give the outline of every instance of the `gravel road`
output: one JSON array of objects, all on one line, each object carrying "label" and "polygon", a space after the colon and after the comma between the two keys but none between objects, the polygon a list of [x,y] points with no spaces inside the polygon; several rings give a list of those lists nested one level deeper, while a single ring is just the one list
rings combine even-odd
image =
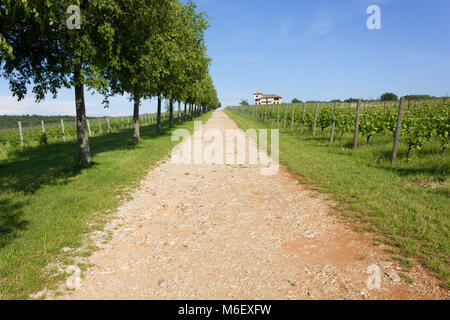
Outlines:
[{"label": "gravel road", "polygon": [[[93,253],[85,262],[94,265],[83,274],[80,289],[66,292],[57,299],[417,299],[422,298],[437,299],[448,298],[448,293],[439,287],[436,279],[420,266],[416,266],[407,276],[415,280],[413,284],[408,284],[399,278],[399,265],[390,262],[384,246],[374,246],[369,235],[353,232],[353,226],[338,217],[326,197],[299,183],[300,178],[281,167],[277,175],[262,176],[258,165],[176,165],[168,158],[150,171],[132,195],[132,199],[121,206],[103,231],[91,235],[101,248]],[[222,111],[216,111],[203,128],[216,128],[223,132],[227,129],[237,129],[237,125]],[[371,289],[366,285],[369,278],[368,269],[380,271],[380,289]],[[113,236],[104,245],[100,239],[108,233]]]}]

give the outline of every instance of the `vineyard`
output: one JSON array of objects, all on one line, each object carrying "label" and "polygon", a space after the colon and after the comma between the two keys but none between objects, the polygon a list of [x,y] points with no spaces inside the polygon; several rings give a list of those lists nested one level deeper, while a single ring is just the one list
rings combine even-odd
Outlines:
[{"label": "vineyard", "polygon": [[[399,129],[400,143],[407,145],[406,161],[408,161],[415,151],[419,150],[428,143],[434,144],[438,143],[443,156],[449,143],[450,119],[450,102],[436,100],[413,102],[387,102],[331,103],[314,103],[233,107],[233,109],[252,116],[259,120],[271,125],[276,125],[285,128],[298,129],[303,136],[309,134],[313,136],[329,134],[330,142],[342,142],[344,136],[357,134],[355,138],[357,143],[358,136],[363,136],[366,145],[370,145],[373,139],[377,137],[391,137],[395,135],[399,116],[399,104],[402,108],[402,120]],[[359,114],[357,127],[356,125],[357,112]]]},{"label": "vineyard", "polygon": [[[12,129],[0,130],[0,147],[2,158],[7,156],[8,152],[29,148],[35,146],[76,140],[77,134],[76,124],[74,121],[68,122],[64,122],[62,118],[59,124],[53,123],[49,125],[44,125],[44,130],[42,126],[36,127],[23,127],[21,135],[19,123],[16,129]],[[133,121],[132,117],[113,117],[111,118],[101,118],[88,120],[88,131],[90,136],[99,136],[103,134],[111,133],[133,128]],[[156,114],[143,114],[141,117],[141,125],[146,125],[155,124],[157,120]],[[169,118],[169,113],[162,113],[162,119],[165,120]],[[185,117],[181,112],[178,117]]]}]

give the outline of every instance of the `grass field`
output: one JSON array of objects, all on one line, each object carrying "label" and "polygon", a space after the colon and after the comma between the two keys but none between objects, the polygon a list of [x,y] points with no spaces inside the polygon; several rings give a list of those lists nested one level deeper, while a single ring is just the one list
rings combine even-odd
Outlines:
[{"label": "grass field", "polygon": [[[43,270],[48,264],[64,259],[61,249],[65,247],[75,248],[81,245],[83,237],[89,230],[88,223],[95,221],[103,221],[107,214],[119,206],[121,198],[127,195],[127,191],[136,186],[150,168],[167,155],[176,143],[171,141],[171,131],[166,131],[161,134],[155,134],[155,125],[141,127],[142,142],[137,146],[132,145],[131,140],[132,129],[92,138],[90,140],[93,163],[90,168],[81,168],[76,161],[77,147],[75,142],[57,143],[28,149],[0,162],[0,299],[13,298],[27,298],[29,295],[57,282],[61,278],[53,278]],[[193,130],[193,122],[187,122],[176,127]],[[197,119],[205,121],[211,116],[210,112]]]},{"label": "grass field", "polygon": [[[392,246],[392,251],[404,265],[406,271],[416,261],[424,264],[440,278],[443,286],[449,288],[450,274],[449,258],[450,254],[450,186],[449,182],[450,162],[448,155],[441,157],[441,148],[439,143],[430,143],[421,150],[407,163],[402,159],[393,167],[390,163],[390,155],[392,148],[392,137],[375,137],[369,146],[362,145],[357,151],[352,150],[352,136],[344,136],[343,140],[332,145],[328,142],[329,138],[328,130],[314,138],[309,134],[300,136],[299,130],[280,130],[280,161],[296,174],[306,177],[299,182],[316,185],[321,192],[332,194],[334,199],[340,203],[337,207],[344,216],[358,223],[358,230],[375,232],[375,243],[383,242]],[[226,113],[244,130],[251,128],[269,128],[271,127],[246,115],[227,109]],[[404,159],[408,146],[400,145],[399,158]],[[432,183],[427,183],[432,176]]]}]

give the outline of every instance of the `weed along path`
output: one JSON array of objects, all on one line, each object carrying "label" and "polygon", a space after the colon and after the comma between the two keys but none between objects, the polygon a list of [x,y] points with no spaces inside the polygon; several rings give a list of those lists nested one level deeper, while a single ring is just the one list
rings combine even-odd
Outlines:
[{"label": "weed along path", "polygon": [[[418,265],[407,275],[415,281],[411,284],[399,277],[401,268],[390,260],[383,246],[374,247],[368,235],[354,232],[352,227],[332,213],[332,205],[322,195],[299,183],[299,178],[281,166],[275,175],[261,175],[261,165],[247,164],[175,164],[169,158],[149,173],[129,200],[119,208],[105,230],[94,235],[95,241],[101,248],[93,253],[85,262],[94,265],[83,273],[79,289],[65,292],[59,299],[391,299],[448,298],[435,279]],[[222,111],[216,111],[203,128],[203,132],[209,129],[217,129],[225,134],[225,129],[238,129],[237,125]],[[203,140],[205,147],[213,140],[205,134]]]}]

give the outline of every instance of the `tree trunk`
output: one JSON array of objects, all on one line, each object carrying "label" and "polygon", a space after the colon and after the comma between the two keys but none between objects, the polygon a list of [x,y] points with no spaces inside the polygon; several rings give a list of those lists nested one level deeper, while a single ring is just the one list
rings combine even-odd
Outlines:
[{"label": "tree trunk", "polygon": [[89,164],[91,160],[88,135],[86,127],[86,113],[84,93],[84,87],[82,79],[81,70],[81,63],[75,66],[74,76],[75,84],[75,91],[76,113],[77,136],[78,152],[78,160],[80,164]]},{"label": "tree trunk", "polygon": [[184,108],[184,121],[188,120],[187,119],[187,103],[185,103]]},{"label": "tree trunk", "polygon": [[157,114],[157,132],[160,133],[161,131],[161,97],[162,96],[158,95],[158,99]]},{"label": "tree trunk", "polygon": [[170,128],[173,128],[174,126],[174,122],[173,120],[174,116],[174,112],[173,99],[170,99],[170,108],[169,106],[170,118],[169,120],[170,124]]},{"label": "tree trunk", "polygon": [[140,141],[140,132],[139,115],[140,99],[139,97],[135,97],[134,99],[134,103],[133,122],[133,142],[134,144],[138,144]]},{"label": "tree trunk", "polygon": [[192,115],[193,111],[193,106],[194,105],[190,104],[190,120],[194,119],[193,118],[193,113]]},{"label": "tree trunk", "polygon": [[178,101],[178,123],[181,123],[181,103],[182,102]]}]

